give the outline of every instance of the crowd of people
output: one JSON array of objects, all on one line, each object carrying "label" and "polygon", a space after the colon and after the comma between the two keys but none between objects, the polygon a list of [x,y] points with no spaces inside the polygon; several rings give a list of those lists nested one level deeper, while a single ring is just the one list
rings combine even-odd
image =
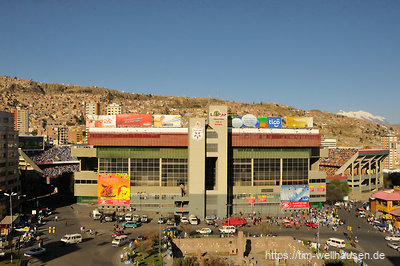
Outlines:
[{"label": "crowd of people", "polygon": [[328,164],[340,166],[342,165],[349,160],[352,156],[358,152],[358,148],[329,148],[329,153],[327,158],[321,158],[320,160],[320,164]]},{"label": "crowd of people", "polygon": [[55,146],[47,147],[44,151],[32,153],[33,154],[29,154],[30,158],[36,163],[52,162],[59,161],[68,161],[77,160],[77,159],[71,156],[71,147],[68,145],[61,145],[59,146]]},{"label": "crowd of people", "polygon": [[79,165],[75,164],[77,165],[62,165],[47,167],[43,169],[44,175],[44,176],[53,177],[53,178],[61,175],[65,173],[69,173],[76,172],[79,170]]}]

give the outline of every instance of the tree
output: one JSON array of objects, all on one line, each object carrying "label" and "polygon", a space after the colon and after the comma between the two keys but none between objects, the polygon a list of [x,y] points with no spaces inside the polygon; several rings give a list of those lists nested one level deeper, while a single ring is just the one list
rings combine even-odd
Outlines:
[{"label": "tree", "polygon": [[332,204],[338,201],[340,201],[344,199],[342,198],[346,196],[349,194],[350,190],[349,186],[348,186],[347,182],[339,182],[338,180],[334,180],[329,184],[327,184],[327,189],[326,193],[327,197],[327,202]]}]

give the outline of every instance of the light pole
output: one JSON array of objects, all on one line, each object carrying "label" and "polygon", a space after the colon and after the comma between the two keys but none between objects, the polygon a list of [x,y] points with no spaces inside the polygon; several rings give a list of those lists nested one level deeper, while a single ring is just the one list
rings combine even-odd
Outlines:
[{"label": "light pole", "polygon": [[[10,197],[10,217],[11,215],[10,224],[10,230],[9,234],[11,234],[13,230],[13,221],[12,204],[12,197],[17,195],[17,193],[13,192],[9,192],[11,193],[4,193],[4,195]],[[11,238],[10,253],[11,257],[10,261],[12,264],[13,258],[12,249],[13,239],[11,235]]]}]

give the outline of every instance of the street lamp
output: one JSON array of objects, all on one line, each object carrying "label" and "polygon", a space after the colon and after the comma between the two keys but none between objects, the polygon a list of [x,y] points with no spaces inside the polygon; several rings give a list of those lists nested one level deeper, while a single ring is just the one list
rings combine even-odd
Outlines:
[{"label": "street lamp", "polygon": [[[9,192],[11,193],[4,193],[4,195],[10,197],[10,214],[11,218],[10,221],[10,231],[9,233],[11,234],[13,230],[13,221],[12,204],[12,197],[17,195],[17,193],[13,192]],[[11,264],[13,260],[12,249],[12,240],[13,240],[11,237],[11,245],[10,249],[11,259],[10,258]]]}]

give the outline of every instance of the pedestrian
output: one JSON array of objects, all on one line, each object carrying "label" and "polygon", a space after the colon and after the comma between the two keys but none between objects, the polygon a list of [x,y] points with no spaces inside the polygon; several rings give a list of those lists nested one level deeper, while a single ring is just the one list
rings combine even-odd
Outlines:
[{"label": "pedestrian", "polygon": [[95,238],[97,236],[98,232],[96,229],[95,234]]},{"label": "pedestrian", "polygon": [[68,226],[68,222],[69,221],[65,220],[65,226]]},{"label": "pedestrian", "polygon": [[55,219],[56,223],[58,220],[58,216],[56,215],[54,219]]}]

